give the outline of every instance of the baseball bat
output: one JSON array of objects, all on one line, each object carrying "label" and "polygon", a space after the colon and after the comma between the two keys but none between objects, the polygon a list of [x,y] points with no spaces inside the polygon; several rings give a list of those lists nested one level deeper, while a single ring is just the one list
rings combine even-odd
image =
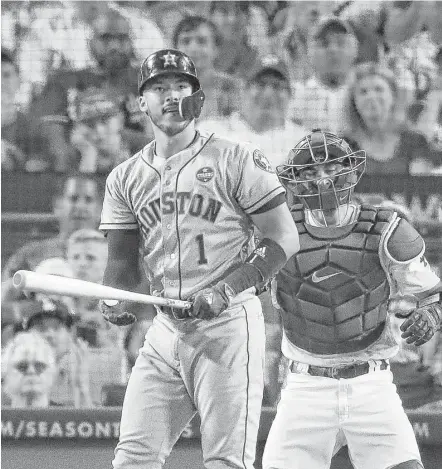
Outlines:
[{"label": "baseball bat", "polygon": [[181,309],[186,309],[191,307],[191,303],[186,301],[158,297],[129,291],[99,284],[92,282],[49,274],[42,274],[31,271],[23,270],[18,270],[13,277],[13,285],[16,289],[49,294],[96,299],[117,300],[125,300],[144,304],[148,304],[171,307]]}]

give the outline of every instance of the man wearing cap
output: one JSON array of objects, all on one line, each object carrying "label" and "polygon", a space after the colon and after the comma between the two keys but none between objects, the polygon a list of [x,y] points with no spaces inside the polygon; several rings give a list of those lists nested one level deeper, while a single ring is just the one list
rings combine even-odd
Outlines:
[{"label": "man wearing cap", "polygon": [[291,104],[290,117],[308,129],[320,128],[326,131],[337,132],[341,130],[343,98],[345,85],[357,57],[359,45],[355,33],[349,23],[334,16],[326,18],[318,24],[308,41],[307,46],[313,69],[313,76],[303,85],[299,85],[294,93],[294,98]]},{"label": "man wearing cap", "polygon": [[32,106],[32,113],[41,120],[41,130],[48,140],[48,151],[54,159],[54,169],[58,171],[65,171],[69,166],[70,161],[75,161],[77,152],[69,140],[70,126],[74,119],[73,111],[79,92],[83,92],[91,88],[108,89],[115,93],[122,100],[125,119],[125,131],[128,135],[132,151],[136,151],[146,143],[147,138],[144,131],[146,120],[138,109],[136,84],[137,70],[131,64],[134,54],[130,33],[130,25],[128,21],[116,12],[110,11],[98,17],[94,24],[93,33],[89,43],[91,53],[96,62],[93,66],[79,70],[60,71],[54,74],[48,81],[41,95]]},{"label": "man wearing cap", "polygon": [[70,142],[78,151],[80,159],[78,166],[78,171],[105,174],[109,173],[116,165],[130,157],[130,151],[128,143],[123,135],[124,117],[122,106],[118,98],[115,94],[103,89],[90,88],[84,92],[79,93],[76,101],[72,107],[72,118],[74,122],[70,138]]},{"label": "man wearing cap", "polygon": [[51,396],[51,400],[57,404],[76,407],[92,407],[92,401],[89,388],[88,350],[85,343],[75,337],[72,328],[74,324],[74,315],[61,301],[53,300],[49,298],[41,297],[28,317],[24,319],[23,326],[25,330],[36,331],[40,333],[54,349],[56,357],[57,369],[57,374]]},{"label": "man wearing cap", "polygon": [[276,56],[265,56],[258,61],[249,73],[246,81],[244,93],[241,103],[241,111],[233,113],[230,117],[219,121],[213,120],[201,120],[198,124],[199,128],[211,128],[223,136],[241,141],[253,142],[262,150],[274,168],[285,160],[287,144],[294,138],[302,138],[306,129],[288,119],[288,112],[291,95],[291,90],[288,71],[284,62]]}]

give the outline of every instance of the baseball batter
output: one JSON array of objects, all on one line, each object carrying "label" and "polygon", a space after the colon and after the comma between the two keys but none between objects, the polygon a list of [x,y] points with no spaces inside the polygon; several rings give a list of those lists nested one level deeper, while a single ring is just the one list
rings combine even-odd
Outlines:
[{"label": "baseball batter", "polygon": [[[299,247],[296,235],[296,227],[285,202],[285,191],[263,154],[252,146],[221,139],[210,133],[195,130],[195,118],[199,116],[205,98],[193,62],[182,52],[170,49],[157,51],[142,62],[139,78],[140,107],[150,118],[156,139],[130,159],[117,166],[108,176],[100,229],[108,233],[109,257],[104,279],[105,284],[133,290],[137,283],[138,248],[141,242],[145,269],[154,294],[170,298],[192,300],[191,310],[159,309],[130,376],[123,407],[119,442],[115,451],[114,468],[161,468],[186,425],[198,411],[201,418],[202,446],[205,468],[253,468],[263,389],[264,325],[260,303],[256,296],[256,287],[269,280]],[[101,301],[101,309],[106,319],[116,324],[128,324],[135,319],[121,303]],[[261,231],[263,240],[253,249],[253,225]]]},{"label": "baseball batter", "polygon": [[418,346],[428,341],[440,325],[442,316],[441,281],[433,272],[424,256],[424,241],[414,228],[395,211],[356,204],[351,199],[351,194],[365,168],[365,151],[353,152],[345,141],[335,135],[317,130],[302,139],[290,152],[287,164],[277,168],[280,179],[304,203],[293,207],[292,214],[298,228],[301,248],[277,274],[272,290],[283,319],[282,351],[290,361],[289,371],[265,449],[263,464],[264,469],[329,469],[333,454],[346,443],[352,463],[358,469],[421,469],[422,465],[414,434],[394,385],[388,360],[398,352],[398,338],[393,334],[392,313],[407,319],[401,325],[402,337]]}]

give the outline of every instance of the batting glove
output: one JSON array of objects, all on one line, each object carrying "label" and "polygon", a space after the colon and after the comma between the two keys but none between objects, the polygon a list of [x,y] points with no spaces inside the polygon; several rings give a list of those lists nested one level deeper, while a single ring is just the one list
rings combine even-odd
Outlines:
[{"label": "batting glove", "polygon": [[123,302],[116,300],[99,300],[99,308],[105,320],[115,325],[120,326],[124,326],[132,324],[137,320],[135,315],[131,313],[125,311]]},{"label": "batting glove", "polygon": [[402,333],[401,337],[405,339],[408,344],[414,343],[414,345],[419,346],[429,341],[440,327],[442,316],[442,306],[438,303],[432,303],[434,304],[427,305],[417,309],[404,321],[400,327]]},{"label": "batting glove", "polygon": [[227,284],[220,283],[212,287],[204,289],[199,292],[194,296],[192,308],[190,310],[190,316],[201,319],[212,319],[219,316],[229,305],[230,299],[232,295],[228,293],[230,288]]}]

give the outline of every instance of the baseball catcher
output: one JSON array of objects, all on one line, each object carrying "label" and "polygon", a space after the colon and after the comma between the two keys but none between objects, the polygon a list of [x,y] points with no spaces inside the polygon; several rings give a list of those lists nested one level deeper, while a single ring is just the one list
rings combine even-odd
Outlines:
[{"label": "baseball catcher", "polygon": [[295,205],[291,210],[299,232],[301,248],[278,273],[271,287],[275,306],[280,309],[283,325],[282,350],[290,365],[278,408],[266,445],[263,464],[264,469],[307,468],[312,469],[329,467],[333,454],[347,443],[350,457],[355,467],[370,469],[419,469],[422,464],[413,431],[392,381],[389,361],[398,351],[401,338],[396,336],[392,324],[395,315],[404,318],[401,328],[403,339],[418,346],[428,341],[440,326],[442,317],[441,282],[426,260],[424,240],[410,223],[393,210],[360,204],[352,200],[352,191],[365,170],[365,151],[354,152],[342,138],[330,133],[314,130],[291,149],[286,163],[276,169],[284,186],[302,201],[302,205]]}]

